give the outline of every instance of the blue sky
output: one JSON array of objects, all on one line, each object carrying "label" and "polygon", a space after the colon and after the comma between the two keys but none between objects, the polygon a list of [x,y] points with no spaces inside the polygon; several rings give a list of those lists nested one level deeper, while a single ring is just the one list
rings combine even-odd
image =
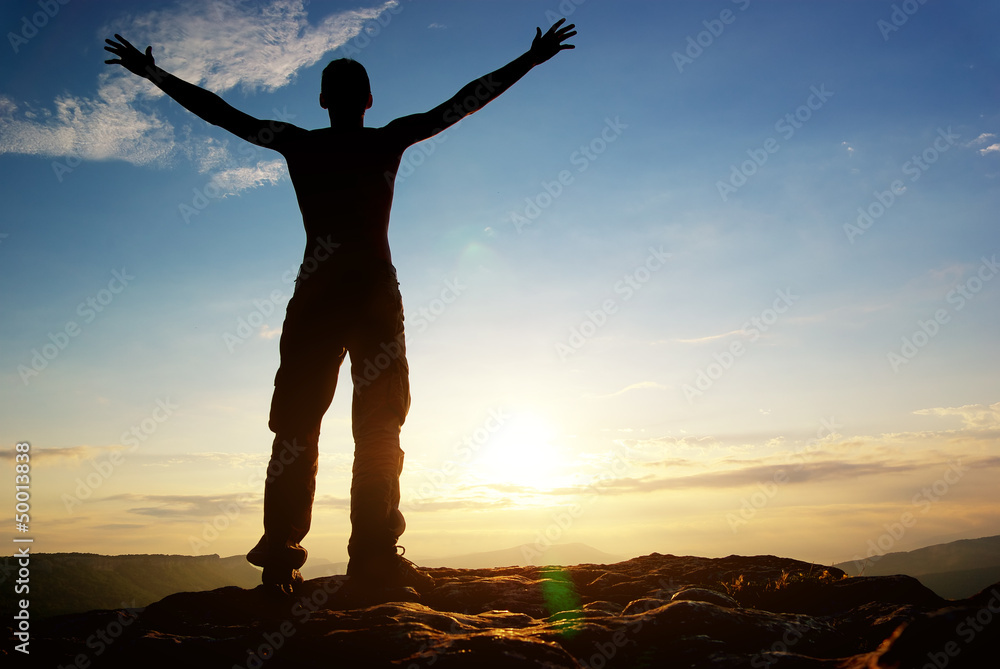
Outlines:
[{"label": "blue sky", "polygon": [[[163,68],[208,88],[250,114],[313,128],[328,122],[317,101],[320,70],[332,58],[349,54],[367,67],[375,96],[368,126],[429,108],[528,49],[535,29],[565,15],[578,26],[577,47],[538,67],[492,104],[404,156],[389,233],[407,315],[413,405],[403,432],[408,550],[431,557],[542,541],[560,510],[585,509],[549,535],[624,555],[655,551],[709,555],[764,552],[829,562],[861,555],[904,513],[916,510],[919,520],[890,549],[1000,533],[991,487],[999,464],[997,218],[1000,139],[993,2],[920,3],[854,2],[449,2],[68,3],[41,20],[38,2],[6,3],[0,86],[0,160],[4,172],[0,254],[4,285],[0,345],[2,443],[31,442],[34,456],[34,524],[39,550],[236,554],[259,536],[261,477],[271,438],[265,424],[282,317],[305,237],[281,156],[248,145],[201,121],[123,70],[104,65],[103,39],[116,31],[153,53]],[[344,553],[350,458],[349,392],[342,386],[324,424],[313,553],[338,560]],[[941,480],[933,505],[916,497]]]}]

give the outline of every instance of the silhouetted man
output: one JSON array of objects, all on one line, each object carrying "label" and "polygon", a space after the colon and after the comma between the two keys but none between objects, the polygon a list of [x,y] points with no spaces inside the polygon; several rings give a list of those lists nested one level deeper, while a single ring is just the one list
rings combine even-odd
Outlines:
[{"label": "silhouetted man", "polygon": [[307,130],[288,124],[256,119],[230,106],[216,95],[177,78],[156,66],[149,46],[143,54],[118,34],[104,48],[118,57],[104,62],[119,65],[150,81],[192,113],[252,143],[277,151],[285,158],[303,218],[307,238],[304,261],[288,306],[279,345],[280,357],[268,424],[275,436],[264,489],[264,535],[246,558],[263,569],[262,582],[288,592],[301,578],[298,571],[308,555],[300,543],[309,530],[315,490],[320,423],[333,398],[341,363],[350,352],[354,392],[351,418],[355,449],[351,493],[350,582],[373,587],[429,587],[434,581],[397,552],[396,542],[406,526],[399,508],[399,478],[404,460],[398,437],[410,404],[401,297],[387,237],[395,175],[405,148],[437,134],[496,98],[536,65],[573,46],[562,43],[577,33],[561,19],[543,35],[539,28],[529,50],[505,66],[463,87],[454,97],[430,111],[396,119],[383,128],[364,128],[364,112],[373,105],[367,73],[358,62],[346,59],[333,60],[323,71],[319,102],[329,113],[331,128]]}]

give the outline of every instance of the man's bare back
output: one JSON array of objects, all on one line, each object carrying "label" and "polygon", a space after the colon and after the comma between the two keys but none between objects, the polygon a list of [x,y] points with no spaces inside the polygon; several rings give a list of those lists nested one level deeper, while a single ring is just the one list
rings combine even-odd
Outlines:
[{"label": "man's bare back", "polygon": [[409,140],[390,128],[362,128],[347,130],[324,129],[298,132],[289,128],[291,137],[282,143],[279,150],[286,160],[290,177],[295,190],[307,237],[306,257],[315,253],[316,239],[322,239],[338,244],[337,254],[357,260],[376,259],[391,262],[388,231],[393,193],[393,179]]}]

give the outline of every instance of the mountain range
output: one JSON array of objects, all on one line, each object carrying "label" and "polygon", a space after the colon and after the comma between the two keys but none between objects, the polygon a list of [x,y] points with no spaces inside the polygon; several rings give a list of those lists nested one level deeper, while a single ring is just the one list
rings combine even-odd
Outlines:
[{"label": "mountain range", "polygon": [[[31,614],[37,618],[101,609],[105,610],[142,608],[173,593],[205,591],[227,586],[254,588],[260,581],[260,571],[240,556],[123,555],[111,556],[83,553],[33,554],[31,561]],[[967,598],[988,585],[1000,581],[1000,535],[930,546],[907,552],[899,552],[833,565],[849,576],[905,575],[914,577],[939,596],[948,599]],[[614,564],[623,559],[581,543],[555,544],[545,548],[527,544],[506,549],[433,559],[420,559],[419,564],[427,568],[483,569],[553,565]],[[313,558],[302,571],[305,579],[344,575],[346,563]],[[7,557],[0,575],[0,609],[5,613],[14,609],[15,589],[4,584],[16,571],[13,558]]]},{"label": "mountain range", "polygon": [[948,599],[957,599],[970,596],[989,584],[1000,581],[1000,535],[973,539],[961,540],[926,547],[906,552],[895,552],[833,565],[851,576],[909,575],[915,578],[939,595]]}]

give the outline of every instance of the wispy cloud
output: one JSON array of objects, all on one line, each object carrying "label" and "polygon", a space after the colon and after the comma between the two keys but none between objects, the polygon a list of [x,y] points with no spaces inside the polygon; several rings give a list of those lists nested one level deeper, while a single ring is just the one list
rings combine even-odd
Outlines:
[{"label": "wispy cloud", "polygon": [[[351,10],[330,15],[313,25],[309,24],[304,0],[276,0],[258,7],[235,0],[214,0],[206,2],[183,2],[171,8],[120,17],[102,31],[102,37],[120,32],[140,49],[151,43],[157,64],[181,78],[219,94],[232,89],[273,91],[294,81],[297,72],[312,65],[359,33],[364,23],[399,4],[393,0],[372,8]],[[284,165],[279,160],[236,161],[223,144],[211,138],[178,131],[158,112],[156,99],[164,95],[152,85],[116,67],[99,75],[96,92],[93,96],[67,94],[57,97],[50,108],[40,108],[0,95],[0,152],[94,160],[120,159],[137,165],[168,165],[181,154],[194,161],[201,171],[220,170],[213,180],[229,193],[278,181],[284,174]]]},{"label": "wispy cloud", "polygon": [[266,324],[261,327],[259,332],[259,336],[264,339],[269,340],[279,337],[282,331],[282,327],[271,328]]},{"label": "wispy cloud", "polygon": [[591,394],[585,395],[588,397],[601,399],[619,396],[633,390],[648,389],[669,389],[669,387],[659,383],[651,381],[643,381],[641,382],[633,383],[619,390],[609,394],[597,395]]},{"label": "wispy cloud", "polygon": [[989,405],[977,404],[958,407],[944,407],[924,409],[913,412],[918,415],[939,416],[945,417],[956,416],[962,419],[966,429],[991,429],[1000,428],[1000,402]]},{"label": "wispy cloud", "polygon": [[762,481],[772,481],[779,477],[790,483],[817,483],[822,481],[851,480],[866,476],[886,476],[922,469],[925,465],[918,462],[892,462],[888,461],[864,462],[844,462],[830,460],[821,462],[811,462],[792,466],[774,463],[747,463],[743,466],[729,471],[716,471],[680,477],[657,478],[651,477],[614,479],[608,482],[602,492],[620,493],[633,492],[649,492],[657,490],[678,490],[694,488],[727,489],[752,486]]},{"label": "wispy cloud", "polygon": [[[406,500],[400,505],[404,512],[442,512],[465,511],[488,511],[523,507],[523,502],[515,503],[507,497],[488,501],[469,499],[458,499],[454,498],[412,501]],[[535,494],[534,489],[530,493]]]},{"label": "wispy cloud", "polygon": [[964,146],[973,146],[985,144],[997,136],[993,133],[982,133],[971,141]]},{"label": "wispy cloud", "polygon": [[989,145],[977,150],[980,155],[985,155],[996,152],[1000,152],[1000,143],[990,143],[991,141],[996,139],[997,135],[993,133],[982,133],[971,141],[963,146],[969,147],[982,146],[985,144],[989,144]]},{"label": "wispy cloud", "polygon": [[139,165],[165,162],[175,154],[175,135],[173,126],[155,113],[141,111],[130,105],[139,96],[138,82],[128,82],[118,77],[109,81],[107,75],[102,75],[97,97],[93,98],[65,95],[57,97],[53,103],[54,109],[38,109],[29,104],[18,105],[9,97],[0,97],[0,153],[15,153],[53,157],[70,157],[86,160],[120,159]]},{"label": "wispy cloud", "polygon": [[138,515],[154,517],[163,520],[188,520],[215,516],[228,510],[261,506],[263,496],[258,494],[237,493],[214,495],[149,495],[129,493],[104,497],[101,502],[121,502],[134,505],[129,507],[127,511]]},{"label": "wispy cloud", "polygon": [[676,339],[675,341],[682,343],[690,343],[699,344],[726,338],[737,335],[745,335],[746,333],[742,330],[733,330],[731,331],[714,335],[710,335],[702,337],[685,339]]},{"label": "wispy cloud", "polygon": [[[50,467],[60,462],[77,465],[91,460],[98,456],[127,449],[122,445],[100,446],[81,445],[70,447],[40,447],[33,445],[31,451],[31,460],[36,461],[44,460]],[[14,449],[6,449],[0,452],[0,459],[7,460],[14,460],[15,454]]]},{"label": "wispy cloud", "polygon": [[314,508],[325,507],[325,508],[344,509],[350,510],[350,498],[340,497],[336,497],[328,495],[316,497],[314,501]]},{"label": "wispy cloud", "polygon": [[91,530],[98,530],[114,532],[125,532],[142,530],[146,529],[148,525],[132,523],[110,523],[112,524],[97,525],[90,527]]},{"label": "wispy cloud", "polygon": [[281,158],[268,161],[259,161],[256,165],[236,167],[224,169],[214,175],[213,180],[219,188],[228,193],[235,193],[240,191],[265,185],[272,185],[278,183],[287,172],[284,162]]},{"label": "wispy cloud", "polygon": [[122,18],[110,24],[107,31],[135,35],[134,44],[154,44],[154,54],[161,65],[181,78],[216,92],[226,91],[239,86],[247,90],[273,91],[292,82],[299,69],[313,65],[328,52],[342,45],[358,34],[365,22],[396,6],[398,2],[391,0],[373,8],[344,11],[326,17],[313,26],[309,24],[304,0],[277,0],[258,6],[236,0],[214,0],[206,2],[184,2],[176,8]]}]

